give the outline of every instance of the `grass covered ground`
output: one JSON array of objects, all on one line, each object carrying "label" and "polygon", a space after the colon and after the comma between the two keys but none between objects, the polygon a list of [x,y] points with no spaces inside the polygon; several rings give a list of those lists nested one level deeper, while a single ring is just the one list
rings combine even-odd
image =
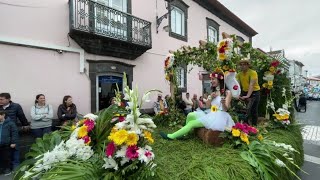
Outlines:
[{"label": "grass covered ground", "polygon": [[[157,164],[156,179],[198,179],[235,180],[257,180],[259,177],[251,166],[244,160],[240,156],[241,149],[234,149],[226,144],[222,147],[215,147],[205,144],[199,139],[197,137],[193,136],[186,140],[179,140],[169,141],[162,139],[159,135],[158,131],[171,132],[175,129],[168,130],[167,128],[159,127],[155,133],[155,142],[153,146],[153,149],[156,155],[156,159],[155,163]],[[292,145],[292,146],[301,153],[295,155],[295,163],[300,166],[303,164],[303,142],[300,127],[295,126],[287,130],[273,130],[267,133],[266,138],[280,143],[281,142]],[[281,179],[292,179],[286,172],[279,172]]]}]

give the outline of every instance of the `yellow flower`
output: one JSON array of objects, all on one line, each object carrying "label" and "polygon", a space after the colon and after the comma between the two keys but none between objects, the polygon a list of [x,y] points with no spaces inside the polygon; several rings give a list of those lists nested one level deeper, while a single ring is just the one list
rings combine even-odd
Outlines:
[{"label": "yellow flower", "polygon": [[215,68],[215,71],[213,72],[223,72],[221,68],[219,67]]},{"label": "yellow flower", "polygon": [[271,86],[273,85],[273,81],[268,81],[268,85]]},{"label": "yellow flower", "polygon": [[115,128],[114,126],[111,131],[111,133],[115,133],[117,130],[116,126]]},{"label": "yellow flower", "polygon": [[168,82],[170,80],[170,76],[168,75],[166,75],[165,78]]},{"label": "yellow flower", "polygon": [[263,137],[260,133],[257,138],[261,141],[263,140]]},{"label": "yellow flower", "polygon": [[227,59],[226,58],[225,54],[219,54],[219,59],[223,61],[223,60]]},{"label": "yellow flower", "polygon": [[225,41],[221,41],[219,44],[219,48],[220,48],[225,45]]},{"label": "yellow flower", "polygon": [[241,136],[240,135],[240,131],[238,129],[234,129],[233,127],[232,132],[232,136],[237,137]]},{"label": "yellow flower", "polygon": [[226,65],[224,65],[223,68],[223,70],[227,71],[228,69],[229,71],[229,67]]},{"label": "yellow flower", "polygon": [[79,121],[78,124],[80,126],[84,123],[84,119],[83,119]]},{"label": "yellow flower", "polygon": [[263,85],[263,88],[266,88],[267,87],[267,83],[263,83],[262,87]]},{"label": "yellow flower", "polygon": [[76,128],[76,126],[74,125],[71,126],[71,131],[75,130]]},{"label": "yellow flower", "polygon": [[214,105],[211,106],[211,111],[213,112],[217,112],[218,111],[218,107]]},{"label": "yellow flower", "polygon": [[271,66],[269,69],[270,72],[273,73],[275,72],[275,67]]},{"label": "yellow flower", "polygon": [[148,131],[144,131],[144,136],[150,143],[154,143],[154,139],[152,138],[152,134]]},{"label": "yellow flower", "polygon": [[128,132],[125,130],[120,130],[114,133],[111,133],[109,137],[108,136],[109,140],[111,140],[117,145],[121,145],[125,142],[127,141],[128,136]]},{"label": "yellow flower", "polygon": [[130,146],[136,145],[138,140],[139,140],[139,136],[138,138],[137,134],[133,133],[129,133],[127,137],[126,143],[129,147]]},{"label": "yellow flower", "polygon": [[81,138],[88,135],[87,126],[83,126],[79,128],[78,134],[78,138]]},{"label": "yellow flower", "polygon": [[273,86],[269,86],[267,87],[269,90],[273,88]]},{"label": "yellow flower", "polygon": [[249,140],[247,134],[242,132],[241,132],[240,139],[244,142],[248,144],[249,144]]}]

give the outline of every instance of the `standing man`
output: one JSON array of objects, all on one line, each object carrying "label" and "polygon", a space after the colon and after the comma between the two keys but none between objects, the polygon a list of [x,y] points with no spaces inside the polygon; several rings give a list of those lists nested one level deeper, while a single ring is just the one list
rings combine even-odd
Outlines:
[{"label": "standing man", "polygon": [[[18,126],[16,127],[22,126],[22,130],[26,130],[29,129],[29,123],[26,118],[22,108],[20,105],[11,101],[11,95],[8,93],[0,93],[0,110],[4,110],[6,113],[7,117],[8,117]],[[12,157],[13,155],[12,162],[13,170],[15,170],[15,168],[19,166],[20,162],[20,153],[17,146],[19,145],[17,143],[16,146],[14,150],[11,152],[13,152]],[[19,118],[19,122],[18,120]]]},{"label": "standing man", "polygon": [[190,97],[190,94],[188,93],[186,93],[186,98],[182,100],[185,102],[186,106],[186,108],[184,110],[185,115],[188,115],[188,113],[192,112],[193,103]]},{"label": "standing man", "polygon": [[240,66],[241,72],[237,74],[237,79],[241,87],[242,92],[241,93],[240,99],[246,101],[247,103],[247,115],[246,120],[248,124],[248,116],[251,116],[252,120],[252,125],[256,126],[257,125],[258,113],[258,107],[260,99],[260,87],[258,83],[258,76],[256,71],[251,69],[250,68],[250,60],[246,58],[240,60],[239,64]]}]

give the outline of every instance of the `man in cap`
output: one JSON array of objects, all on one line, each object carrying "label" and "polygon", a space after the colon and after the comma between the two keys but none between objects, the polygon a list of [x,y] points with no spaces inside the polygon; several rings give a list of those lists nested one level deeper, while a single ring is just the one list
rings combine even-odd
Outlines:
[{"label": "man in cap", "polygon": [[241,87],[242,92],[239,98],[239,99],[243,100],[247,102],[247,116],[246,120],[248,124],[248,116],[251,116],[252,120],[252,125],[256,126],[257,125],[258,113],[258,107],[260,99],[260,87],[258,83],[258,76],[256,71],[250,68],[250,62],[249,58],[244,58],[239,61],[241,72],[238,73],[236,77]]}]

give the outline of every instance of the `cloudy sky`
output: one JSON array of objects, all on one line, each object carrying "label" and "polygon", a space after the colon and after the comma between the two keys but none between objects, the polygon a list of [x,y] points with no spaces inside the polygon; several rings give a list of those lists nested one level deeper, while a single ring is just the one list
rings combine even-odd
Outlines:
[{"label": "cloudy sky", "polygon": [[308,70],[309,76],[320,75],[320,9],[319,11],[320,4],[320,0],[218,0],[259,33],[253,39],[253,46],[258,47],[266,51],[270,51],[270,47],[274,50],[284,49],[288,59],[294,59],[300,61],[305,65],[304,70]]}]

